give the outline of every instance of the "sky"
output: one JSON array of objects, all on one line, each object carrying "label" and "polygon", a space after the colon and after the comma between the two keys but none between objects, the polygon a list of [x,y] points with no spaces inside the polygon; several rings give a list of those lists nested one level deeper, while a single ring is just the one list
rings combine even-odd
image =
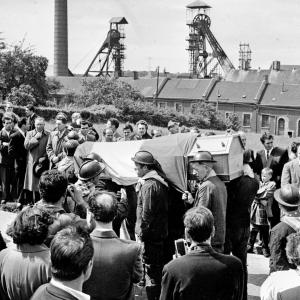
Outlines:
[{"label": "sky", "polygon": [[[69,69],[75,73],[83,73],[86,69],[105,39],[109,28],[109,20],[113,17],[124,16],[129,24],[125,26],[126,37],[125,42],[126,48],[124,70],[153,70],[158,66],[174,73],[188,71],[188,54],[186,50],[187,44],[185,40],[188,35],[188,28],[186,24],[186,6],[193,1],[181,0],[68,0],[68,17]],[[233,64],[238,67],[239,43],[249,43],[252,51],[252,68],[269,68],[273,60],[279,60],[283,64],[300,64],[300,0],[204,0],[212,7],[209,13],[211,20],[211,30]],[[9,44],[13,44],[23,40],[24,46],[30,45],[34,50],[36,54],[46,56],[49,60],[49,64],[53,65],[54,31],[54,0],[0,0],[0,28],[1,36]]]}]

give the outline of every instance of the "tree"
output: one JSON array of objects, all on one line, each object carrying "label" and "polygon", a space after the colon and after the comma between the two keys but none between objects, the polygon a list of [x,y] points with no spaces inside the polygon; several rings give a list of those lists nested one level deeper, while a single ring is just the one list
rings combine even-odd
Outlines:
[{"label": "tree", "polygon": [[11,92],[13,88],[18,88],[22,85],[29,85],[33,90],[33,95],[38,104],[44,104],[49,95],[45,72],[48,65],[48,60],[44,57],[34,55],[32,49],[23,49],[21,44],[13,46],[8,46],[0,52],[0,86],[2,94],[4,98]]},{"label": "tree", "polygon": [[230,115],[226,118],[225,122],[227,130],[228,129],[234,130],[235,131],[239,131],[239,130],[241,127],[241,123],[237,114],[233,113],[232,114],[228,114]]},{"label": "tree", "polygon": [[24,106],[31,104],[36,105],[36,100],[34,95],[34,91],[32,87],[31,86],[22,84],[18,87],[13,87],[8,95],[7,94],[6,100],[10,102],[15,105]]}]

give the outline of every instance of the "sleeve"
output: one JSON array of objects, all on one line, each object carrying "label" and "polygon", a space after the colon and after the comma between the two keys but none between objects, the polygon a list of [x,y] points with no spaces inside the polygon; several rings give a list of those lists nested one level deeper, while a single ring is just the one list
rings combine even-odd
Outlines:
[{"label": "sleeve", "polygon": [[286,238],[278,235],[277,232],[272,231],[271,229],[270,238],[270,245],[269,243],[270,251],[270,260],[269,258],[270,273],[277,271],[283,270],[287,270],[289,269],[289,265],[285,252],[286,242]]},{"label": "sleeve", "polygon": [[275,287],[272,282],[272,273],[264,282],[261,287],[260,292],[260,294],[261,300],[275,300],[277,299],[277,295]]},{"label": "sleeve", "polygon": [[39,144],[39,140],[38,140],[30,133],[28,133],[25,138],[24,145],[24,146],[26,150],[30,150],[37,146]]},{"label": "sleeve", "polygon": [[211,188],[208,184],[204,184],[199,187],[196,195],[197,199],[196,198],[197,205],[201,205],[209,209],[211,209]]},{"label": "sleeve", "polygon": [[161,290],[160,300],[166,300],[179,299],[179,295],[176,296],[176,294],[178,294],[176,287],[177,286],[174,279],[171,274],[167,271],[166,267],[164,267],[162,275],[162,279]]},{"label": "sleeve", "polygon": [[52,162],[52,160],[55,156],[55,155],[52,144],[52,136],[50,132],[46,147],[46,152],[50,161]]},{"label": "sleeve", "polygon": [[142,255],[143,248],[141,244],[137,245],[139,246],[137,251],[137,255],[133,270],[133,280],[132,278],[133,283],[137,283],[142,279],[143,273]]},{"label": "sleeve", "polygon": [[291,175],[290,171],[289,164],[285,164],[282,171],[281,180],[281,186],[288,184],[292,183],[291,182]]}]

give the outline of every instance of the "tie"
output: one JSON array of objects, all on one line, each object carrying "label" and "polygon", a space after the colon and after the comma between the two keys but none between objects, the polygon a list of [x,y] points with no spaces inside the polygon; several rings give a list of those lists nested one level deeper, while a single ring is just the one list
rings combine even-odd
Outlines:
[{"label": "tie", "polygon": [[268,149],[267,151],[267,160],[268,160],[270,155],[270,151]]}]

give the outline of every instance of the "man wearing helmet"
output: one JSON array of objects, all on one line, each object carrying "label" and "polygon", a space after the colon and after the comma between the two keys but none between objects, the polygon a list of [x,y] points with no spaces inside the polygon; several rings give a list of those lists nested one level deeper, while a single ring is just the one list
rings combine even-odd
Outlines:
[{"label": "man wearing helmet", "polygon": [[206,151],[200,151],[191,158],[189,162],[190,171],[197,183],[194,198],[190,192],[184,192],[183,198],[188,204],[192,204],[194,207],[200,205],[204,206],[211,210],[214,217],[215,234],[212,240],[212,247],[217,251],[221,253],[224,251],[225,236],[226,218],[227,196],[227,192],[225,184],[218,177],[213,169],[213,163],[217,162],[213,158],[210,152]]},{"label": "man wearing helmet", "polygon": [[135,230],[138,237],[144,244],[143,261],[145,266],[145,270],[150,282],[151,287],[147,288],[147,293],[152,295],[150,299],[157,299],[154,297],[159,297],[160,289],[161,276],[164,263],[164,250],[163,252],[164,242],[168,233],[168,185],[164,178],[159,174],[161,171],[160,166],[151,153],[147,151],[138,151],[132,159],[135,164],[135,169],[139,178],[136,190],[137,190],[137,218]]}]

